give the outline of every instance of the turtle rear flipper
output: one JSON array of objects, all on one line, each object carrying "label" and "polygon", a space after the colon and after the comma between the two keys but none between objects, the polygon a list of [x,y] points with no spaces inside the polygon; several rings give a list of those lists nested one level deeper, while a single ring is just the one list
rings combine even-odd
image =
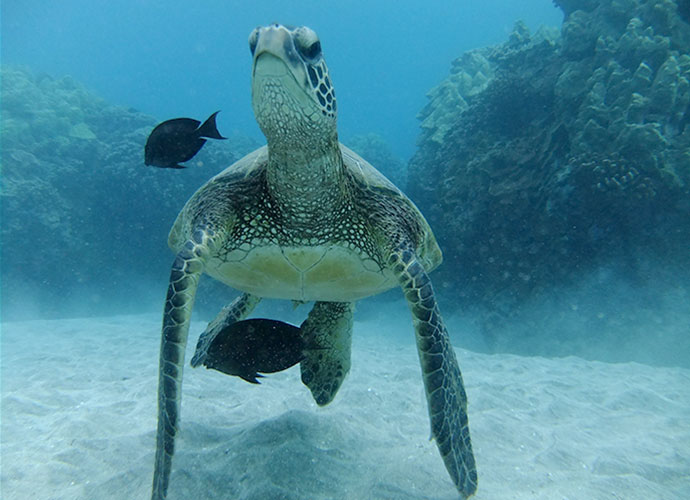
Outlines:
[{"label": "turtle rear flipper", "polygon": [[354,304],[350,302],[316,302],[308,317],[301,325],[301,334],[305,343],[304,358],[301,362],[301,374],[302,382],[309,388],[316,403],[321,406],[331,403],[350,368]]}]

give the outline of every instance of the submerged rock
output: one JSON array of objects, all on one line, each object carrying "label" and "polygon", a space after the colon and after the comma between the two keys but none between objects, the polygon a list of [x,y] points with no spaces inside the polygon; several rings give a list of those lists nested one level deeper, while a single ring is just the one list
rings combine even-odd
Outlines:
[{"label": "submerged rock", "polygon": [[83,122],[81,122],[72,126],[70,130],[69,135],[71,137],[85,139],[97,139],[96,135],[92,132],[88,125]]},{"label": "submerged rock", "polygon": [[208,148],[194,159],[206,166],[179,173],[161,172],[144,166],[143,151],[146,138],[157,122],[155,118],[126,108],[109,105],[69,77],[55,79],[46,75],[35,75],[26,69],[2,66],[2,127],[3,139],[2,162],[3,185],[1,195],[3,220],[0,233],[3,243],[2,274],[4,291],[11,291],[3,295],[3,314],[11,315],[36,308],[44,315],[118,311],[118,304],[127,303],[129,311],[141,309],[141,294],[157,293],[149,284],[166,279],[172,255],[167,248],[167,233],[183,203],[203,182],[257,145],[243,136],[235,136],[218,147]]},{"label": "submerged rock", "polygon": [[690,26],[684,13],[688,2],[640,0],[561,0],[555,2],[566,14],[560,34],[542,30],[532,36],[521,23],[505,44],[468,52],[453,62],[450,76],[428,94],[430,101],[420,114],[421,126],[417,152],[410,162],[408,192],[431,222],[445,255],[442,283],[457,305],[484,305],[493,310],[507,311],[551,286],[570,282],[604,262],[625,262],[631,280],[642,279],[640,256],[690,264],[687,243],[690,238],[690,108]]}]

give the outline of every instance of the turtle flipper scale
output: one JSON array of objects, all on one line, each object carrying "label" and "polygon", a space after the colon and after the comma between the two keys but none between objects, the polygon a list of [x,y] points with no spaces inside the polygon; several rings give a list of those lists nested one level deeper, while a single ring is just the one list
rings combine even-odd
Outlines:
[{"label": "turtle flipper scale", "polygon": [[397,276],[413,316],[418,353],[422,369],[432,433],[449,474],[463,498],[468,498],[476,492],[477,484],[477,475],[470,437],[467,410],[467,398],[459,366],[445,326],[436,303],[431,282],[426,272],[412,251],[406,248],[392,253],[389,264]]},{"label": "turtle flipper scale", "polygon": [[253,311],[257,304],[261,301],[261,297],[247,293],[243,293],[220,311],[216,317],[208,324],[206,329],[200,336],[198,340],[195,352],[190,363],[192,367],[197,367],[204,363],[209,347],[218,334],[225,328],[234,323],[245,319]]},{"label": "turtle flipper scale", "polygon": [[158,407],[158,418],[157,439],[152,492],[152,500],[162,500],[166,498],[170,476],[180,409],[184,357],[192,309],[199,280],[209,253],[213,231],[208,228],[198,228],[178,253],[172,265],[163,318],[159,364]]},{"label": "turtle flipper scale", "polygon": [[304,350],[305,357],[300,364],[302,382],[309,388],[315,401],[320,407],[332,402],[350,368],[354,304],[350,302],[316,302],[305,321],[301,324],[301,334],[306,346]]}]

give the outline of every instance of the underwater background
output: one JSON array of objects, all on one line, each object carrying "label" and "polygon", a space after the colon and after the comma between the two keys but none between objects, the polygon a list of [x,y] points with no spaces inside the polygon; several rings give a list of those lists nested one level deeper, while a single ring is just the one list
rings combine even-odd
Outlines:
[{"label": "underwater background", "polygon": [[[273,22],[309,26],[318,33],[337,93],[339,137],[400,187],[425,214],[444,253],[444,263],[430,275],[465,377],[480,481],[478,499],[690,498],[690,370],[690,0],[302,1],[164,1],[4,0],[0,6],[1,92],[0,264],[2,497],[10,499],[147,498],[153,460],[160,318],[173,255],[167,245],[168,231],[185,202],[205,181],[265,142],[251,112],[249,33],[255,27]],[[428,435],[428,423],[409,314],[399,289],[357,303],[352,371],[333,405],[317,410],[294,370],[274,375],[258,388],[201,370],[187,370],[182,433],[171,490],[179,498],[310,499],[448,499],[457,497]],[[203,120],[219,109],[218,128],[228,141],[209,141],[183,171],[144,166],[144,143],[156,124],[176,116]],[[189,343],[237,292],[205,276],[197,294]],[[299,323],[308,310],[273,300],[261,304],[255,314]]]},{"label": "underwater background", "polygon": [[[687,241],[690,234],[688,91],[690,37],[687,1],[562,1],[535,0],[522,2],[379,2],[301,2],[288,8],[278,2],[207,2],[191,8],[184,2],[129,1],[86,5],[80,1],[7,1],[2,4],[2,319],[69,317],[151,311],[161,300],[172,256],[166,245],[167,232],[183,203],[204,181],[264,142],[250,110],[248,35],[253,26],[275,20],[311,26],[319,33],[339,97],[339,136],[404,190],[427,216],[445,253],[445,264],[433,274],[443,309],[467,318],[466,332],[456,341],[472,349],[551,355],[578,354],[589,358],[690,366],[690,344]],[[155,123],[183,115],[203,120],[219,108],[218,127],[230,140],[207,145],[184,172],[143,167],[143,144]],[[212,316],[234,293],[208,279],[203,280],[196,311],[203,318]],[[376,300],[399,300],[398,292],[361,302],[359,314],[367,314]]]}]

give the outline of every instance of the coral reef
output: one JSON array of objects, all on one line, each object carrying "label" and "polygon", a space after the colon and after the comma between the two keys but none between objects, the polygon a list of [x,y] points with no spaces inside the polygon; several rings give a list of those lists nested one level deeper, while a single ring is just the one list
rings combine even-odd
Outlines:
[{"label": "coral reef", "polygon": [[[167,233],[183,203],[204,181],[258,145],[244,137],[235,136],[206,148],[194,159],[194,165],[181,172],[144,167],[143,148],[147,137],[157,120],[136,111],[110,105],[90,93],[70,77],[55,79],[45,75],[33,75],[26,69],[2,66],[2,202],[3,218],[0,236],[3,242],[2,268],[4,313],[35,307],[43,314],[58,314],[66,308],[86,313],[92,310],[107,311],[110,301],[116,307],[114,297],[134,297],[150,288],[149,284],[166,280],[172,256],[167,248]],[[163,293],[159,289],[151,290],[152,295]]]},{"label": "coral reef", "polygon": [[442,282],[457,304],[484,304],[495,311],[507,311],[551,286],[566,283],[608,261],[625,262],[633,279],[645,279],[639,262],[650,257],[688,261],[687,241],[690,237],[690,38],[688,2],[668,0],[556,0],[565,15],[560,33],[543,30],[533,35],[519,22],[506,44],[468,52],[453,62],[450,76],[429,93],[430,103],[420,112],[421,130],[417,152],[409,164],[408,192],[430,220],[446,256]]}]

